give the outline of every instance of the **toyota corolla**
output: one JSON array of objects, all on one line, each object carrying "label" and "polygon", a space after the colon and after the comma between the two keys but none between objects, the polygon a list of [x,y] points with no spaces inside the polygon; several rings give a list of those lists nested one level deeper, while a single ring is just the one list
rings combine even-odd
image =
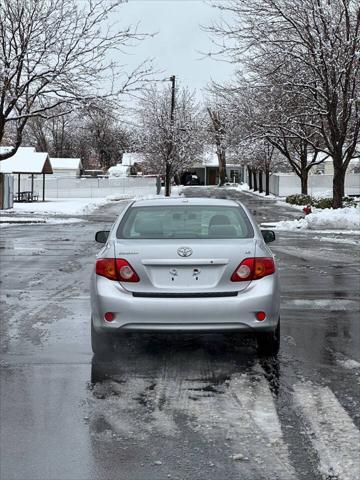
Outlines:
[{"label": "toyota corolla", "polygon": [[137,201],[130,204],[118,217],[111,230],[97,232],[95,240],[105,244],[97,256],[91,282],[91,303],[92,309],[91,328],[92,346],[94,353],[105,353],[116,337],[123,332],[236,332],[256,335],[259,353],[267,355],[277,355],[280,341],[279,282],[274,257],[267,244],[275,239],[273,231],[261,231],[245,206],[238,202],[230,200],[179,197]]}]

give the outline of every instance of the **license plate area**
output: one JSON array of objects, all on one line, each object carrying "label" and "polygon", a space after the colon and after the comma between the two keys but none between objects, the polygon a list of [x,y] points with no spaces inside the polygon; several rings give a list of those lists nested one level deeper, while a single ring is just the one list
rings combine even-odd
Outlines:
[{"label": "license plate area", "polygon": [[152,283],[156,288],[172,288],[176,289],[183,288],[193,289],[204,288],[211,288],[217,286],[225,267],[224,265],[194,265],[188,266],[171,265],[167,266],[149,266],[146,268]]}]

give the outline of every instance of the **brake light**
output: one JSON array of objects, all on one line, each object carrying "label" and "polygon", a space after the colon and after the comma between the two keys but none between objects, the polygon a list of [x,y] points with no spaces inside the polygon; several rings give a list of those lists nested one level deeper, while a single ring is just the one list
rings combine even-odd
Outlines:
[{"label": "brake light", "polygon": [[124,259],[104,258],[106,259],[98,259],[96,262],[96,269],[95,267],[96,274],[104,277],[110,280],[116,281],[127,282],[139,282],[139,278],[137,274],[130,264]]},{"label": "brake light", "polygon": [[118,275],[118,277],[119,281],[126,282],[139,282],[139,278],[137,274],[130,264],[124,259],[118,259],[116,260],[116,264]]},{"label": "brake light", "polygon": [[234,272],[231,277],[231,282],[236,282],[256,280],[272,274],[275,272],[275,264],[273,258],[269,257],[258,257],[256,258],[250,258],[244,259]]},{"label": "brake light", "polygon": [[111,258],[106,258],[104,259],[97,259],[96,264],[96,274],[104,277],[110,280],[117,280],[117,275],[116,268],[115,259]]}]

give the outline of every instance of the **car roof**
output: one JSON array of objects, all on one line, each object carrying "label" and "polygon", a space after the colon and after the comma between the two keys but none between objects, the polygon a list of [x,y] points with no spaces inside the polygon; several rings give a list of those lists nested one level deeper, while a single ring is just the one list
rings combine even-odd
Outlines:
[{"label": "car roof", "polygon": [[145,200],[138,200],[133,203],[132,207],[164,206],[170,205],[173,206],[189,205],[218,206],[231,206],[229,207],[239,206],[240,202],[234,201],[235,200],[222,199],[190,197],[161,197]]}]

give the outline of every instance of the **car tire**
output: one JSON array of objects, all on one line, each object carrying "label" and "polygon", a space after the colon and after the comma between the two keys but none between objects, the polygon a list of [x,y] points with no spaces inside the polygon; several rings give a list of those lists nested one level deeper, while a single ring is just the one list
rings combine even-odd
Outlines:
[{"label": "car tire", "polygon": [[257,334],[257,351],[260,356],[275,356],[278,354],[280,347],[280,318],[276,327],[274,331],[272,332],[261,333]]},{"label": "car tire", "polygon": [[113,336],[105,333],[100,333],[96,331],[93,325],[93,321],[91,319],[91,344],[93,353],[97,355],[102,355],[111,354],[114,348]]}]

